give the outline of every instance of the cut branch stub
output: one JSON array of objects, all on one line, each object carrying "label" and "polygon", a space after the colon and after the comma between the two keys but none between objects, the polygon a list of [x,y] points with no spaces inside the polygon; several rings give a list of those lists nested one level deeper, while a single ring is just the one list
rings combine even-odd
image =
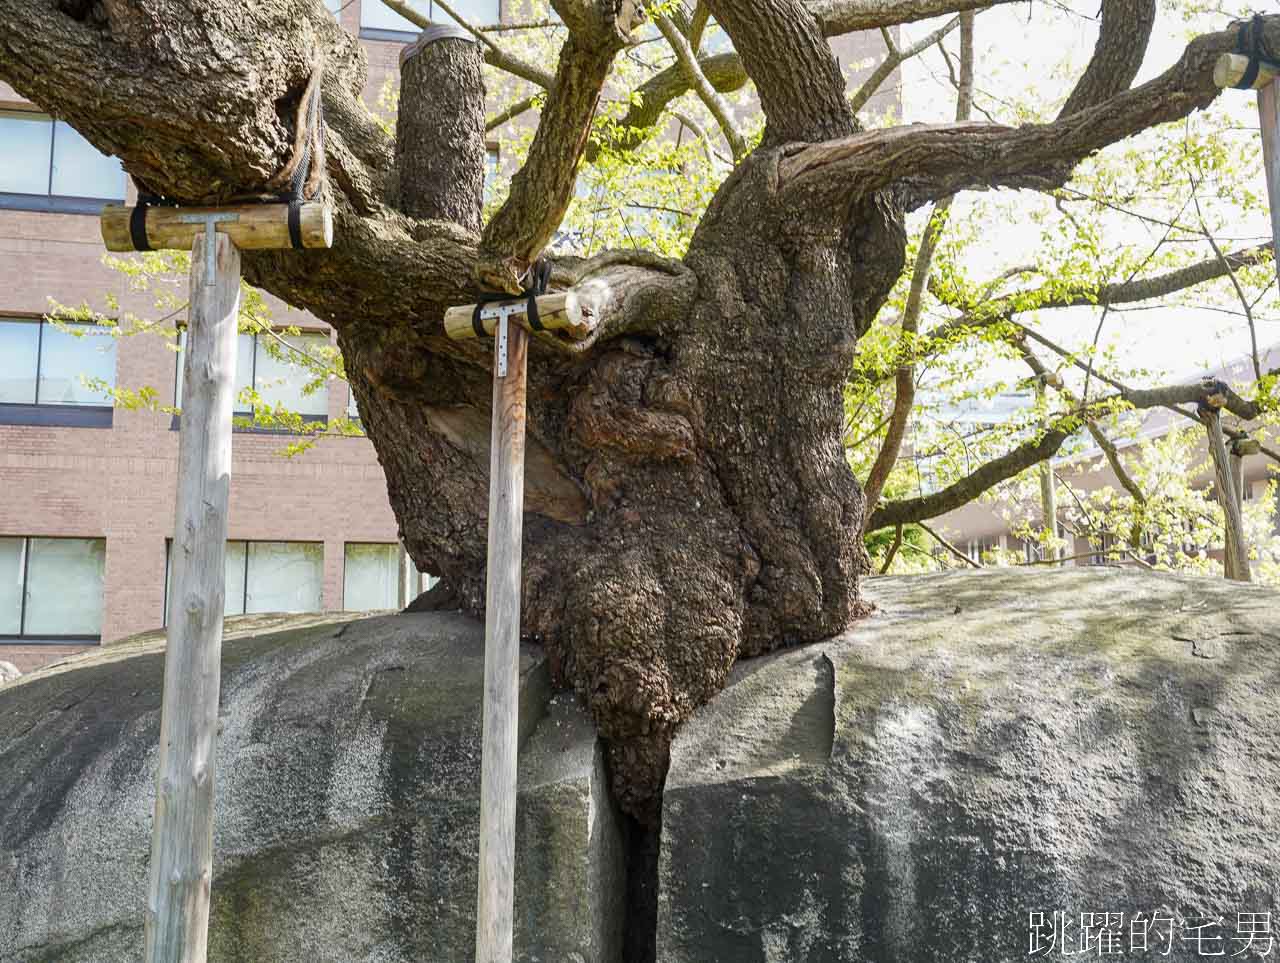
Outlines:
[{"label": "cut branch stub", "polygon": [[425,30],[419,40],[401,52],[401,92],[397,122],[396,160],[399,173],[400,207],[406,213],[417,218],[450,221],[479,234],[486,162],[484,90],[481,49],[471,36],[457,27],[435,26]]},{"label": "cut branch stub", "polygon": [[[1245,78],[1249,70],[1250,58],[1242,54],[1226,53],[1219,56],[1214,67],[1213,78],[1215,85],[1221,88],[1236,88]],[[1265,62],[1260,64],[1255,78],[1249,89],[1261,89],[1280,76],[1274,68]]]},{"label": "cut branch stub", "polygon": [[[100,219],[102,236],[108,252],[169,249],[190,250],[196,236],[204,233],[203,217],[210,216],[221,218],[215,226],[216,232],[227,235],[239,250],[287,249],[293,247],[290,234],[290,205],[281,203],[251,204],[223,207],[174,207],[146,206],[143,218],[146,247],[135,244],[132,223],[137,208],[121,205],[109,205],[103,209]],[[302,247],[310,249],[329,249],[333,241],[333,217],[331,207],[321,202],[306,202],[298,208],[298,233]]]}]

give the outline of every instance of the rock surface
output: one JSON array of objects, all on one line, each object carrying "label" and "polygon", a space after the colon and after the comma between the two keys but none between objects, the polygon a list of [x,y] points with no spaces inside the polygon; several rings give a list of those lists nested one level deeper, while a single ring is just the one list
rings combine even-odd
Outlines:
[{"label": "rock surface", "polygon": [[[217,777],[214,900],[210,930],[210,963],[351,963],[458,963],[472,958],[478,817],[479,741],[483,627],[460,616],[432,614],[317,625],[226,642]],[[163,658],[160,644],[142,639],[27,676],[0,692],[0,960],[4,963],[136,963],[140,960]],[[613,963],[621,953],[622,837],[606,792],[602,753],[586,715],[567,697],[552,698],[546,666],[534,650],[525,651],[523,667],[516,958],[527,963]]]},{"label": "rock surface", "polygon": [[[872,581],[879,612],[847,634],[814,646],[740,664],[729,687],[678,735],[667,786],[658,867],[657,963],[1009,963],[1033,958],[1029,913],[1045,914],[1044,948],[1056,913],[1067,914],[1074,955],[1098,957],[1097,940],[1081,955],[1080,914],[1125,913],[1116,959],[1200,960],[1241,951],[1238,913],[1268,913],[1280,934],[1280,592],[1255,587],[1112,570],[1027,573],[1006,570]],[[210,963],[465,963],[472,959],[482,645],[480,626],[454,615],[422,614],[326,624],[246,626],[225,647]],[[135,963],[140,960],[162,663],[160,643],[142,638],[27,675],[0,690],[0,963]],[[550,695],[546,666],[534,649],[524,651],[516,958],[523,963],[620,963],[625,909],[625,834],[608,799],[601,752],[587,718],[569,697]],[[1223,917],[1199,947],[1179,929],[1167,954],[1159,926],[1151,930],[1148,952],[1130,951],[1130,913]],[[1262,938],[1235,959],[1276,958],[1261,956]],[[651,877],[635,874],[632,888],[649,891]]]},{"label": "rock surface", "polygon": [[[880,612],[839,639],[737,666],[732,684],[677,737],[665,797],[659,875],[659,963],[938,963],[1026,961],[1033,949],[1030,913],[1045,913],[1042,945],[1048,942],[1055,912],[1066,914],[1068,944],[1078,953],[1081,913],[1124,913],[1118,959],[1202,960],[1218,951],[1258,959],[1267,941],[1240,938],[1241,913],[1270,913],[1273,932],[1280,924],[1280,593],[1222,582],[1107,570],[1031,573],[996,570],[870,582]],[[1133,950],[1130,913],[1186,916],[1167,954],[1164,919],[1149,932],[1149,952]],[[1085,955],[1099,957],[1096,930]]]}]

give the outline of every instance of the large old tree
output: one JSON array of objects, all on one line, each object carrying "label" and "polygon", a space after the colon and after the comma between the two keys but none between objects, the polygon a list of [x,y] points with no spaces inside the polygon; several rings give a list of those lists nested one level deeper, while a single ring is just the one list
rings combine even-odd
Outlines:
[{"label": "large old tree", "polygon": [[[837,633],[862,613],[864,497],[844,457],[842,391],[857,345],[904,267],[904,213],[964,189],[1057,187],[1089,153],[1210,104],[1213,60],[1237,42],[1234,28],[1196,39],[1170,69],[1134,88],[1156,9],[1154,0],[1104,0],[1096,52],[1055,122],[1014,128],[982,122],[861,129],[827,38],[979,6],[973,0],[704,0],[693,17],[663,19],[664,35],[691,54],[671,83],[689,88],[745,69],[767,117],[763,140],[724,181],[680,262],[634,252],[556,261],[552,286],[577,288],[592,309],[593,335],[581,344],[540,337],[531,351],[529,470],[525,528],[524,634],[546,647],[561,678],[585,697],[607,741],[620,802],[641,818],[653,810],[673,729],[720,688],[735,659]],[[484,344],[447,341],[441,315],[488,289],[515,292],[560,225],[611,64],[647,12],[629,0],[552,0],[569,31],[554,75],[534,78],[549,88],[535,139],[502,207],[483,224],[484,104],[480,47],[461,40],[440,41],[405,72],[397,140],[377,126],[362,104],[364,54],[316,0],[6,0],[0,7],[0,77],[122,161],[141,186],[179,202],[217,203],[277,193],[307,139],[305,97],[314,78],[323,86],[324,160],[319,188],[338,212],[332,251],[245,254],[248,280],[334,325],[364,421],[382,463],[404,540],[420,568],[441,575],[451,601],[474,613],[484,607],[490,359]],[[737,53],[705,59],[670,31],[700,31],[709,12],[729,34]],[[1280,50],[1280,15],[1266,20],[1267,39]]]}]

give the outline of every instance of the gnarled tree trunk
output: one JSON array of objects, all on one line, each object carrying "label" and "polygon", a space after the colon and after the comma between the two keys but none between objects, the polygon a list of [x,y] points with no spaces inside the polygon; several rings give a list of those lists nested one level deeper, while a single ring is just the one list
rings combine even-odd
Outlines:
[{"label": "gnarled tree trunk", "polygon": [[[765,142],[724,182],[681,263],[635,252],[557,261],[553,284],[574,286],[593,311],[595,333],[581,345],[536,338],[530,356],[523,632],[548,647],[561,680],[583,695],[609,744],[617,795],[633,815],[653,815],[673,729],[719,689],[735,659],[835,633],[861,614],[863,496],[844,459],[842,393],[853,351],[903,266],[903,210],[968,187],[1052,187],[1091,151],[1210,102],[1212,58],[1235,41],[1231,31],[1198,39],[1175,67],[1140,88],[1127,89],[1140,58],[1115,56],[1115,36],[1149,20],[1150,2],[1107,0],[1098,61],[1065,115],[1052,124],[1015,128],[969,123],[858,132],[826,35],[975,6],[968,0],[929,0],[904,14],[863,2],[707,0],[711,12],[730,34],[768,115]],[[556,0],[569,33],[528,159],[501,211],[480,227],[483,116],[476,49],[454,38],[420,55],[406,75],[400,145],[395,148],[360,105],[363,54],[315,0],[9,0],[0,7],[0,75],[40,105],[66,118],[152,190],[185,202],[216,202],[274,191],[299,139],[299,101],[321,62],[327,126],[327,195],[338,211],[333,251],[245,254],[249,280],[335,325],[365,426],[378,453],[406,545],[419,567],[443,578],[441,594],[475,614],[483,610],[490,383],[488,348],[446,340],[442,313],[488,289],[511,290],[560,224],[604,80],[635,21],[633,4],[602,0]],[[1280,48],[1280,18],[1267,18],[1268,37]],[[456,153],[447,165],[426,156],[446,145]]]}]

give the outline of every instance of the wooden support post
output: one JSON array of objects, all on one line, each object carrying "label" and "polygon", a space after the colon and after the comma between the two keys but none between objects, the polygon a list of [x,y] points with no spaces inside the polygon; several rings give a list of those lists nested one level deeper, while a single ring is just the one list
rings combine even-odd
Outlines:
[{"label": "wooden support post", "polygon": [[1241,506],[1237,498],[1237,485],[1233,478],[1218,409],[1209,407],[1201,410],[1201,417],[1207,429],[1210,453],[1214,464],[1217,496],[1225,516],[1224,545],[1224,571],[1227,579],[1247,582],[1252,581],[1244,530]]},{"label": "wooden support post", "polygon": [[[527,297],[482,305],[477,325],[475,304],[449,308],[445,314],[446,334],[457,341],[494,334],[493,394],[490,455],[490,484],[486,600],[486,638],[482,746],[480,840],[475,963],[511,963],[513,950],[515,837],[517,778],[520,620],[522,580],[521,563],[525,460],[527,359],[530,341]],[[540,327],[567,341],[581,341],[591,337],[597,321],[573,291],[537,296]]]},{"label": "wooden support post", "polygon": [[1280,277],[1280,79],[1272,81],[1258,91],[1258,103],[1270,213],[1276,268]]},{"label": "wooden support post", "polygon": [[509,963],[512,959],[518,725],[522,531],[526,413],[526,368],[528,336],[521,326],[507,322],[496,340],[491,438],[486,605],[486,637],[482,748],[481,804],[476,963]]},{"label": "wooden support post", "polygon": [[[1251,86],[1257,90],[1258,105],[1274,247],[1276,268],[1280,276],[1280,77],[1270,65],[1262,63]],[[1235,53],[1227,53],[1219,56],[1215,64],[1213,79],[1218,88],[1234,87],[1243,81],[1250,64],[1249,57]]]},{"label": "wooden support post", "polygon": [[[241,256],[230,238],[210,231],[195,238],[190,268],[190,321],[185,349],[172,580],[168,616],[158,770],[145,933],[145,963],[201,963],[205,961],[211,885],[214,778],[225,584],[224,564],[227,533]],[[209,272],[208,244],[213,244],[213,272]]]}]

